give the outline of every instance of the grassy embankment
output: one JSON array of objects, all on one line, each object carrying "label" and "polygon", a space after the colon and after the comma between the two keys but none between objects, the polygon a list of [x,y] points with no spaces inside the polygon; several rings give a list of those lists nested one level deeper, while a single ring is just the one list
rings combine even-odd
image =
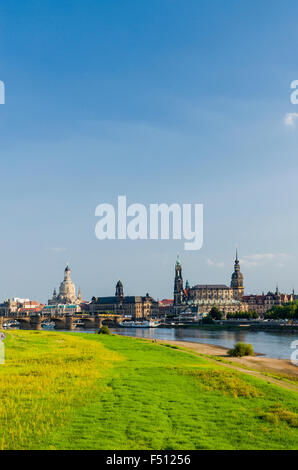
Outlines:
[{"label": "grassy embankment", "polygon": [[171,347],[132,338],[86,334],[24,331],[10,331],[5,341],[6,351],[6,363],[0,366],[0,449],[230,449],[292,449],[298,447],[298,431],[297,394],[253,377],[230,370],[203,357],[197,357]]}]

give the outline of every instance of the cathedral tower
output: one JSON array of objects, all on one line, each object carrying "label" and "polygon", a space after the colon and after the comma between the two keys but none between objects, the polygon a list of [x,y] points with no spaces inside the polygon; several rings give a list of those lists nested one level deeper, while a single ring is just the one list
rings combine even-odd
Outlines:
[{"label": "cathedral tower", "polygon": [[183,301],[183,294],[184,296],[183,286],[182,269],[181,264],[179,259],[179,255],[178,254],[175,267],[175,271],[174,290],[174,306],[182,305]]},{"label": "cathedral tower", "polygon": [[234,271],[231,278],[231,289],[233,289],[233,295],[235,299],[240,300],[241,300],[243,295],[244,295],[243,276],[241,272],[240,271],[240,265],[239,263],[237,249],[236,252],[236,257],[234,267]]},{"label": "cathedral tower", "polygon": [[115,297],[120,300],[121,299],[124,297],[123,289],[123,285],[119,279],[116,285],[116,288]]}]

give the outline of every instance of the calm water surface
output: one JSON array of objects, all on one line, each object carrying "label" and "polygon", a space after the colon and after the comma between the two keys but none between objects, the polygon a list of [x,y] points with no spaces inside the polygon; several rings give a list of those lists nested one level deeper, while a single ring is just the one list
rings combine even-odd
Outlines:
[{"label": "calm water surface", "polygon": [[118,334],[143,338],[148,338],[164,340],[171,340],[197,342],[211,344],[231,348],[235,343],[239,341],[252,344],[255,351],[269,357],[289,359],[293,350],[290,345],[294,340],[298,340],[298,332],[290,333],[256,331],[222,330],[218,330],[175,328],[147,328],[143,329],[125,328],[111,329],[111,331]]},{"label": "calm water surface", "polygon": [[[122,335],[143,338],[148,338],[164,340],[186,341],[203,343],[217,345],[229,348],[233,347],[239,341],[252,344],[255,352],[263,354],[269,357],[285,359],[289,359],[294,349],[291,349],[291,343],[298,339],[298,331],[291,333],[275,332],[235,330],[216,330],[210,329],[178,328],[111,328],[111,332]],[[98,330],[87,330],[78,328],[74,331],[94,334]]]}]

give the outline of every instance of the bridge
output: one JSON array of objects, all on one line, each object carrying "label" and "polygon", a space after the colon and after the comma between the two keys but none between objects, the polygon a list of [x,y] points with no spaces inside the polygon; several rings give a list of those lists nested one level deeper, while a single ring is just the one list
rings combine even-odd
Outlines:
[{"label": "bridge", "polygon": [[88,329],[99,329],[103,324],[112,327],[117,327],[124,318],[122,316],[114,314],[83,314],[85,313],[77,314],[31,314],[27,313],[25,314],[12,313],[0,315],[0,329],[3,328],[3,324],[10,321],[16,321],[20,323],[21,329],[28,329],[41,330],[44,323],[51,322],[55,322],[55,329],[62,329],[73,330],[78,326]]}]

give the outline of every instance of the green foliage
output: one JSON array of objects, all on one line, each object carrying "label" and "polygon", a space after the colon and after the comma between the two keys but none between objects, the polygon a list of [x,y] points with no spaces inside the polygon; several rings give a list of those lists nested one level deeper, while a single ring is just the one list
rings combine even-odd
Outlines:
[{"label": "green foliage", "polygon": [[229,319],[255,319],[259,318],[259,316],[257,312],[253,311],[249,312],[242,312],[228,313],[226,318]]},{"label": "green foliage", "polygon": [[234,357],[238,357],[249,356],[254,354],[254,352],[253,348],[251,344],[241,343],[243,342],[238,342],[234,347],[233,349],[228,350],[228,355]]},{"label": "green foliage", "polygon": [[214,321],[211,315],[210,314],[202,318],[202,324],[206,324],[206,325],[210,324],[214,324]]},{"label": "green foliage", "polygon": [[223,312],[219,310],[220,309],[216,306],[213,306],[209,313],[209,317],[210,315],[212,319],[217,320],[221,320],[224,316]]},{"label": "green foliage", "polygon": [[294,301],[280,306],[275,306],[266,313],[265,316],[266,319],[272,319],[276,320],[281,319],[286,320],[284,319],[293,320],[298,320],[298,302]]},{"label": "green foliage", "polygon": [[98,334],[102,334],[109,335],[111,334],[110,329],[109,330],[108,326],[104,325],[99,329]]}]

